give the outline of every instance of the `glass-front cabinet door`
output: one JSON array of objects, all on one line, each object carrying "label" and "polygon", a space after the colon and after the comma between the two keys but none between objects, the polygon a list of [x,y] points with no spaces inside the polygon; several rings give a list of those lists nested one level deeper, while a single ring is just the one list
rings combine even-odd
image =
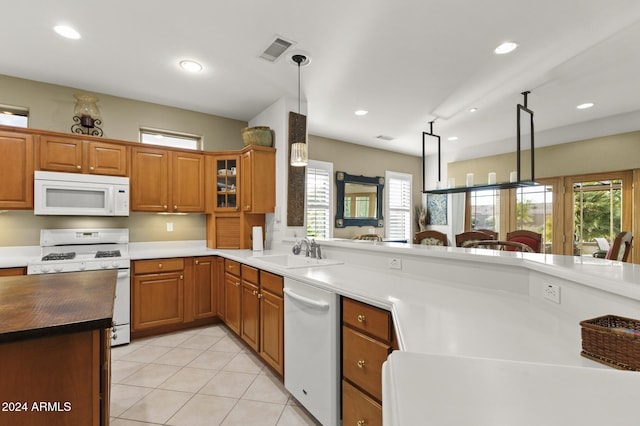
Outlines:
[{"label": "glass-front cabinet door", "polygon": [[216,157],[215,161],[216,167],[216,210],[238,210],[238,185],[239,181],[238,176],[239,172],[238,165],[239,156],[230,156],[228,157]]}]

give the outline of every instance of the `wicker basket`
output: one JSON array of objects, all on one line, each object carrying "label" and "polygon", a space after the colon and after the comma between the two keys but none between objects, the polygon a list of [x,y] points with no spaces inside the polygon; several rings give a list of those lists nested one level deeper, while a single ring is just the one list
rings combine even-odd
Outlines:
[{"label": "wicker basket", "polygon": [[640,320],[631,319],[612,315],[607,315],[593,319],[581,321],[582,333],[582,351],[580,355],[615,368],[636,371],[640,371]]},{"label": "wicker basket", "polygon": [[272,130],[267,126],[256,126],[258,127],[244,128],[241,131],[243,139],[245,145],[253,145],[266,146],[271,147],[273,143]]}]

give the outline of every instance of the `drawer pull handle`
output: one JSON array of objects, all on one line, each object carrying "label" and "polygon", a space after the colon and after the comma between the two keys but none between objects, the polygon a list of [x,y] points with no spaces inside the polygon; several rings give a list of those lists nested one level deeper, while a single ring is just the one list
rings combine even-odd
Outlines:
[{"label": "drawer pull handle", "polygon": [[359,314],[357,317],[358,322],[362,323],[365,322],[366,318],[366,316],[362,314]]},{"label": "drawer pull handle", "polygon": [[81,165],[77,165],[76,167],[79,171],[82,167]]},{"label": "drawer pull handle", "polygon": [[365,364],[365,360],[358,360],[357,363],[358,368],[364,368]]},{"label": "drawer pull handle", "polygon": [[163,264],[161,263],[159,263],[158,266],[159,269],[162,269],[163,268]]},{"label": "drawer pull handle", "polygon": [[240,286],[240,283],[239,282],[235,282],[234,285],[236,286]]},{"label": "drawer pull handle", "polygon": [[176,205],[174,205],[174,210],[178,210],[178,206]]},{"label": "drawer pull handle", "polygon": [[357,425],[358,426],[365,426],[366,422],[365,424],[365,420],[358,420]]}]

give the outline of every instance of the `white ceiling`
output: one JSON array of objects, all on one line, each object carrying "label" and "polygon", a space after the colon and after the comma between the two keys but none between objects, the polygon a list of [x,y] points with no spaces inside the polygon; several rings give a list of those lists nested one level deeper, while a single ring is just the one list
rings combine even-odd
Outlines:
[{"label": "white ceiling", "polygon": [[[538,145],[569,141],[575,135],[559,130],[612,120],[618,123],[640,111],[640,2],[636,0],[397,0],[311,0],[194,0],[30,1],[0,0],[2,12],[0,74],[25,78],[193,110],[247,121],[281,97],[297,97],[297,68],[289,58],[293,52],[308,52],[312,62],[301,70],[301,92],[308,105],[308,128],[312,134],[421,156],[423,131],[429,130],[429,121],[437,119],[433,130],[443,137],[443,150],[456,159],[515,150],[515,106],[523,100],[521,92],[530,89],[529,107],[534,110]],[[296,43],[274,64],[258,57],[276,35]],[[52,31],[52,26],[63,23],[75,27],[83,36],[75,41],[61,38]],[[204,71],[196,75],[187,74],[177,67],[181,59],[194,59],[204,65]],[[516,41],[521,46],[510,55],[495,55],[492,49],[505,40]],[[618,127],[624,131],[640,128],[638,119]],[[574,107],[586,101],[595,102],[595,107],[581,112]],[[370,111],[364,118],[353,115],[358,108]],[[396,138],[389,142],[376,139],[379,134]],[[476,113],[468,113],[470,106],[479,108]],[[564,136],[551,137],[554,129]],[[458,141],[447,141],[449,136],[458,136]]]}]

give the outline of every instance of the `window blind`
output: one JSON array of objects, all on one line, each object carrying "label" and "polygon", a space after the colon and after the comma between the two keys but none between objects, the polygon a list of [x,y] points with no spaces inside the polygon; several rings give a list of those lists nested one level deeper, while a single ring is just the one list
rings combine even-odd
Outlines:
[{"label": "window blind", "polygon": [[411,242],[411,179],[411,175],[400,173],[387,172],[386,183],[388,196],[387,201],[386,236],[389,239],[405,239]]},{"label": "window blind", "polygon": [[311,164],[307,168],[307,179],[306,196],[307,210],[306,214],[307,222],[307,235],[315,237],[329,238],[331,225],[331,179],[330,170],[312,167]]}]

